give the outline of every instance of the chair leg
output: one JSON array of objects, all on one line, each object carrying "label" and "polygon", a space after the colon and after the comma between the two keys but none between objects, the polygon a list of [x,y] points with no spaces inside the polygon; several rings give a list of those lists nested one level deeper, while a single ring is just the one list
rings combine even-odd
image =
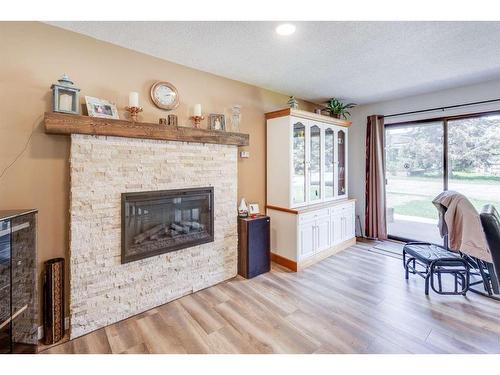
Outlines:
[{"label": "chair leg", "polygon": [[432,277],[432,274],[429,272],[428,272],[425,278],[425,295],[429,295],[429,285],[430,277]]},{"label": "chair leg", "polygon": [[500,292],[499,286],[496,274],[492,263],[487,263],[486,265],[488,272],[488,273],[490,276],[492,290],[493,294],[499,294]]},{"label": "chair leg", "polygon": [[464,295],[465,297],[467,290],[467,284],[466,277],[462,274],[460,273],[459,275],[461,280],[462,286],[462,295]]},{"label": "chair leg", "polygon": [[[409,269],[409,265],[412,261],[413,260],[413,264],[415,265],[415,261],[414,259],[410,258],[404,263],[405,273],[405,279],[408,280],[409,278],[409,274],[410,270]],[[414,273],[413,270],[412,273]]]},{"label": "chair leg", "polygon": [[491,297],[492,293],[490,285],[490,281],[488,276],[484,271],[482,261],[478,259],[477,262],[476,262],[483,281],[483,285],[487,293],[488,293]]},{"label": "chair leg", "polygon": [[439,291],[441,292],[443,291],[442,286],[442,279],[440,271],[437,275],[438,277],[438,283]]}]

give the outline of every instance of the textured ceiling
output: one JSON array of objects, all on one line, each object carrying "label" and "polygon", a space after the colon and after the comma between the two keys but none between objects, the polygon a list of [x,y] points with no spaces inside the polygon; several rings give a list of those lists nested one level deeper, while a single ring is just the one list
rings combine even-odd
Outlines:
[{"label": "textured ceiling", "polygon": [[[273,31],[278,22],[51,22],[51,24],[167,60],[204,71],[316,102],[334,96],[360,103],[367,103],[413,95],[500,78],[500,22],[293,22],[297,27],[295,34],[287,37],[279,36]],[[176,81],[174,77],[165,77],[166,80]]]}]

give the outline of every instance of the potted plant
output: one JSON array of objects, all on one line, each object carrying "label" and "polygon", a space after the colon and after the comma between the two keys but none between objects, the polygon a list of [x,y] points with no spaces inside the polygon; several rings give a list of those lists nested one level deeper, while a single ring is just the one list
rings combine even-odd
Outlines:
[{"label": "potted plant", "polygon": [[326,109],[330,114],[330,116],[340,119],[342,118],[347,119],[347,115],[351,115],[348,109],[352,108],[356,106],[356,104],[352,103],[348,103],[346,104],[340,101],[340,100],[336,98],[332,98],[327,102],[326,103]]}]

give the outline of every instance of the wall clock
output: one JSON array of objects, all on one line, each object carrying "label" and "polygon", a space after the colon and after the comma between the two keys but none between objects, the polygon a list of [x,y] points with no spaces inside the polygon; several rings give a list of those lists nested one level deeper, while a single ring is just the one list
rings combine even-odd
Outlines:
[{"label": "wall clock", "polygon": [[175,109],[179,104],[179,97],[177,89],[171,83],[163,81],[159,81],[154,84],[151,88],[151,98],[155,105],[161,109],[170,110]]}]

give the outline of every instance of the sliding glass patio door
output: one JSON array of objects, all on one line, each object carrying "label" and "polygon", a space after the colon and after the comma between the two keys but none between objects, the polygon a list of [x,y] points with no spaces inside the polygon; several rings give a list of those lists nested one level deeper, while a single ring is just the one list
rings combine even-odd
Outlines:
[{"label": "sliding glass patio door", "polygon": [[444,153],[443,143],[444,131],[442,122],[428,122],[399,125],[386,125],[386,197],[388,234],[395,238],[406,240],[417,240],[441,243],[437,224],[438,216],[435,208],[432,203],[432,199],[444,190],[444,175],[443,171]]},{"label": "sliding glass patio door", "polygon": [[386,198],[388,235],[394,239],[424,241],[439,244],[443,243],[437,227],[438,215],[432,203],[433,198],[444,190],[455,190],[465,195],[479,212],[485,204],[491,203],[500,209],[500,114],[485,113],[467,116],[447,117],[437,119],[386,125],[385,129],[386,183]]}]

